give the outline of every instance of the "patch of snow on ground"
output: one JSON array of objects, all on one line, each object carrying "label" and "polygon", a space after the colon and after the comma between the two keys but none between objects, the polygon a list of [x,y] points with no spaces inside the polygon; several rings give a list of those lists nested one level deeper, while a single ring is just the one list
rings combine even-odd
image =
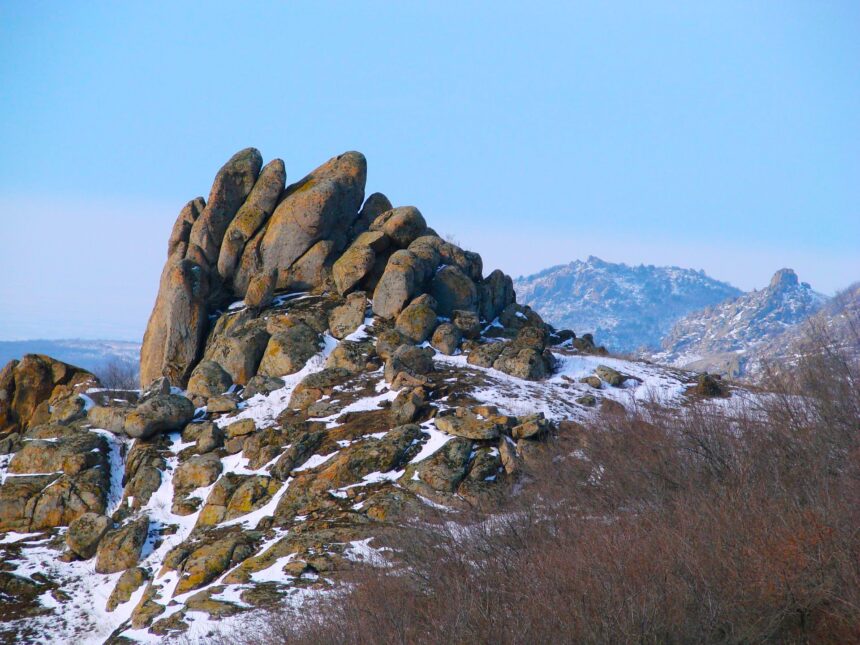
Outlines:
[{"label": "patch of snow on ground", "polygon": [[244,402],[239,413],[232,416],[224,416],[214,422],[222,428],[236,421],[244,419],[252,419],[258,429],[270,427],[276,424],[277,417],[289,406],[289,402],[293,392],[302,379],[311,374],[322,370],[329,355],[339,342],[327,332],[323,337],[324,346],[320,352],[308,360],[304,367],[297,372],[280,377],[285,383],[284,387],[273,391],[269,395],[258,394]]}]

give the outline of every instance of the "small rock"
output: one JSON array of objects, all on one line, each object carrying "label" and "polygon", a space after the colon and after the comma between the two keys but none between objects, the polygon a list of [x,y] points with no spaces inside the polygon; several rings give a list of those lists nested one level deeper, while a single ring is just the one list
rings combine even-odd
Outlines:
[{"label": "small rock", "polygon": [[602,381],[599,377],[594,375],[590,375],[580,379],[580,382],[588,385],[596,389],[602,389]]},{"label": "small rock", "polygon": [[226,428],[226,436],[230,438],[247,435],[255,432],[257,428],[253,419],[243,419],[229,424]]},{"label": "small rock", "polygon": [[599,365],[595,370],[595,375],[613,387],[620,387],[626,379],[627,377],[616,370],[605,365]]},{"label": "small rock", "polygon": [[521,423],[512,429],[512,437],[515,439],[532,439],[544,434],[550,430],[552,426],[550,422],[545,418],[543,413],[538,413],[521,419]]}]

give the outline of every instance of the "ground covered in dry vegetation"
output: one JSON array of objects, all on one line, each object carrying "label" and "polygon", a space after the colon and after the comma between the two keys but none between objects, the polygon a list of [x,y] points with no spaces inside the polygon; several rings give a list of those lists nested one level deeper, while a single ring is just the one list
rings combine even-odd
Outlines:
[{"label": "ground covered in dry vegetation", "polygon": [[629,643],[847,643],[860,641],[860,391],[857,366],[840,355],[826,352],[794,369],[791,378],[774,381],[757,406],[716,412],[714,406],[691,406],[685,411],[644,405],[634,412],[602,414],[586,426],[563,423],[553,444],[521,474],[520,491],[504,510],[455,518],[444,512],[415,523],[391,544],[390,566],[368,567],[344,582],[343,591],[323,597],[315,606],[270,614],[222,637],[225,641],[255,643]]}]

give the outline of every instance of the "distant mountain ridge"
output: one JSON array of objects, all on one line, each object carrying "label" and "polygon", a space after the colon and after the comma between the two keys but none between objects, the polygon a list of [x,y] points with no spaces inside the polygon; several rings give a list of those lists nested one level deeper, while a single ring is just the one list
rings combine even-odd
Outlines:
[{"label": "distant mountain ridge", "polygon": [[745,373],[754,349],[772,341],[817,313],[828,300],[826,296],[814,291],[808,283],[800,282],[793,269],[782,269],[776,272],[766,288],[746,293],[734,299],[691,314],[676,323],[663,342],[663,351],[654,355],[655,359],[680,367],[738,376]]},{"label": "distant mountain ridge", "polygon": [[556,327],[573,329],[577,334],[592,332],[597,342],[616,352],[634,352],[638,350],[658,350],[664,337],[678,320],[690,313],[739,296],[744,292],[730,284],[711,278],[702,271],[671,266],[661,267],[650,265],[629,266],[622,263],[610,263],[590,255],[585,261],[577,260],[565,265],[554,266],[532,275],[516,279],[514,283],[519,302],[529,305]]},{"label": "distant mountain ridge", "polygon": [[98,371],[111,361],[118,360],[136,366],[139,360],[140,343],[131,341],[66,339],[51,340],[41,339],[14,341],[0,341],[0,364],[4,364],[13,359],[19,359],[28,353],[49,355],[62,361],[90,371]]}]

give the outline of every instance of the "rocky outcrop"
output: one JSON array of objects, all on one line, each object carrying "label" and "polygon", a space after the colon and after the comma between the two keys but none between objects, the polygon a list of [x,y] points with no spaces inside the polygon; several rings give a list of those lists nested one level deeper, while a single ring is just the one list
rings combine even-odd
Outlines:
[{"label": "rocky outcrop", "polygon": [[759,363],[759,347],[767,353],[769,344],[789,329],[800,326],[825,306],[827,298],[813,290],[809,284],[801,282],[792,269],[781,269],[774,274],[768,286],[764,289],[743,294],[738,297],[690,314],[678,321],[662,341],[663,351],[652,355],[654,359],[680,367],[732,376],[744,376],[747,372],[747,363]]},{"label": "rocky outcrop", "polygon": [[0,370],[0,435],[27,430],[31,426],[52,421],[53,409],[71,406],[69,417],[62,420],[69,421],[77,415],[83,416],[83,402],[77,395],[98,384],[96,378],[89,372],[43,355],[27,354],[20,361],[13,360]]},{"label": "rocky outcrop", "polygon": [[[162,637],[180,632],[203,611],[217,617],[273,604],[287,588],[315,585],[321,576],[348,567],[357,542],[394,528],[432,503],[455,509],[492,503],[556,430],[546,417],[529,413],[531,404],[546,411],[586,409],[573,401],[588,387],[556,377],[539,384],[517,381],[547,379],[554,368],[553,345],[578,339],[570,332],[556,333],[531,309],[516,304],[510,278],[497,270],[484,277],[481,257],[437,236],[415,206],[395,207],[379,192],[364,201],[365,161],[358,152],[338,156],[284,190],[284,164],[277,159],[263,167],[259,153],[251,149],[238,153],[218,173],[208,200],[194,199],[184,207],[172,231],[159,291],[142,350],[142,393],[94,390],[91,376],[43,357],[9,365],[0,374],[5,429],[0,436],[0,531],[47,532],[63,563],[94,558],[94,563],[70,565],[76,575],[112,574],[113,592],[99,595],[120,633],[130,625]],[[517,417],[488,405],[487,396],[517,403]]]},{"label": "rocky outcrop", "polygon": [[[434,235],[420,211],[412,206],[393,207],[383,194],[375,193],[362,205],[367,168],[363,155],[351,151],[333,158],[300,180],[284,188],[286,172],[282,161],[276,159],[263,167],[259,152],[250,148],[237,153],[218,171],[207,203],[198,197],[183,208],[172,232],[159,292],[141,349],[141,381],[144,386],[162,375],[184,388],[202,357],[219,365],[236,384],[244,384],[258,373],[275,377],[296,371],[307,361],[313,342],[292,338],[302,330],[266,330],[251,317],[233,321],[222,316],[211,331],[208,320],[231,300],[244,299],[249,313],[267,308],[278,291],[335,292],[344,296],[361,290],[372,294],[372,309],[375,315],[394,321],[412,343],[429,339],[440,317],[452,318],[457,312],[474,314],[473,336],[480,320],[490,323],[515,301],[511,278],[496,270],[484,279],[480,257]],[[358,299],[351,299],[335,313],[340,319],[331,331],[336,338],[343,338],[364,322]],[[209,386],[200,367],[190,389],[193,396],[214,396],[226,380],[218,379]],[[538,379],[543,373],[512,367],[516,371]],[[294,352],[295,344],[310,349]],[[451,346],[450,337],[442,346]]]}]

